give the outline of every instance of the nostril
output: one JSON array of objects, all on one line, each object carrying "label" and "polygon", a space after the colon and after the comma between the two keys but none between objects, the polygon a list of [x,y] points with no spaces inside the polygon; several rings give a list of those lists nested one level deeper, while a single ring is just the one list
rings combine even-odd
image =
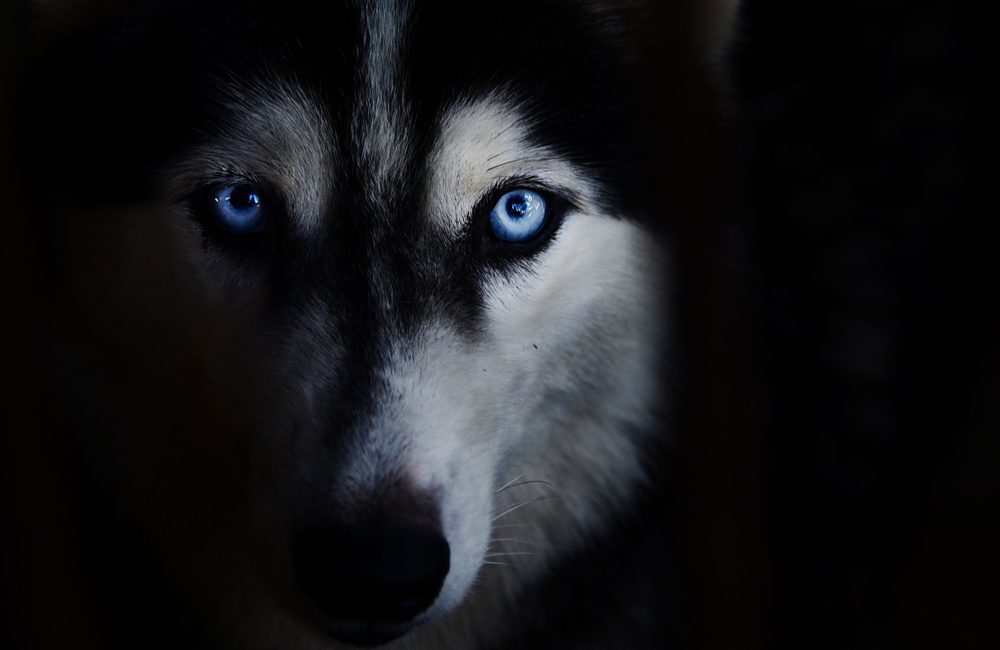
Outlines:
[{"label": "nostril", "polygon": [[433,604],[449,571],[451,550],[440,531],[429,527],[386,521],[358,526],[326,525],[305,530],[294,541],[292,551],[296,577],[303,592],[319,611],[334,622],[341,622],[355,627],[359,624],[406,624]]}]

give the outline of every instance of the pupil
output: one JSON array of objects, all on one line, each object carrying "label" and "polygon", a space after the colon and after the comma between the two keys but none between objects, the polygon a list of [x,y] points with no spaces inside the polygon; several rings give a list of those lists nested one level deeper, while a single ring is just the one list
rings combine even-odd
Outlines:
[{"label": "pupil", "polygon": [[229,199],[231,205],[238,209],[245,209],[255,207],[259,205],[260,200],[258,195],[253,188],[246,186],[235,188]]},{"label": "pupil", "polygon": [[522,197],[512,197],[508,202],[507,206],[508,212],[517,217],[523,217],[528,208],[528,202]]}]

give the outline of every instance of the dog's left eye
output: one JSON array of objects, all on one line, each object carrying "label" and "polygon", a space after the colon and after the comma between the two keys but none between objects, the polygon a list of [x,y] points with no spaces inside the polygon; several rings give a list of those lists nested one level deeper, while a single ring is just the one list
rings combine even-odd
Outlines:
[{"label": "dog's left eye", "polygon": [[228,231],[238,234],[260,231],[264,227],[265,209],[261,191],[255,185],[248,183],[237,183],[218,188],[212,195],[211,200],[213,215],[218,224]]},{"label": "dog's left eye", "polygon": [[536,236],[543,228],[546,222],[548,207],[546,200],[539,192],[527,189],[516,189],[502,195],[492,209],[489,216],[489,220],[492,231],[501,240],[514,243],[525,242]]}]

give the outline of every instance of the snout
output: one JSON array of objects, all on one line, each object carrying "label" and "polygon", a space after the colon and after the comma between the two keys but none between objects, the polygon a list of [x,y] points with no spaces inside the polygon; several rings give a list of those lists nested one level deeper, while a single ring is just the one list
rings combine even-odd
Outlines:
[{"label": "snout", "polygon": [[327,629],[334,638],[356,645],[371,646],[387,642],[405,633],[417,617],[434,603],[450,569],[450,549],[436,517],[428,522],[426,517],[418,521],[383,516],[355,524],[326,523],[305,529],[294,540],[292,550],[294,568],[300,590],[327,621]]}]

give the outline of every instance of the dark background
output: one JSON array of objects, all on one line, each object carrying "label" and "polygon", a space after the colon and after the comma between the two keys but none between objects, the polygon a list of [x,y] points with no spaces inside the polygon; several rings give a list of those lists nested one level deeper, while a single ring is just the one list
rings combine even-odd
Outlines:
[{"label": "dark background", "polygon": [[[715,649],[996,648],[1000,646],[1000,348],[998,340],[996,237],[984,221],[996,219],[996,207],[973,203],[973,144],[981,137],[971,120],[978,87],[995,83],[971,29],[982,19],[961,3],[894,0],[745,0],[730,61],[738,109],[733,119],[743,136],[741,169],[747,196],[744,229],[754,273],[747,301],[761,333],[759,380],[767,397],[749,439],[702,449],[706,491],[688,503],[709,505],[694,519],[713,545],[693,571],[694,647]],[[0,86],[5,82],[5,50],[17,37],[0,0]],[[0,243],[6,268],[16,270],[16,238],[8,234]],[[19,284],[13,270],[6,279],[13,291]],[[3,392],[17,396],[15,376]],[[2,168],[0,186],[11,175]]]},{"label": "dark background", "polygon": [[788,648],[1000,648],[1000,392],[995,239],[985,220],[995,220],[995,208],[972,204],[973,90],[996,73],[984,73],[970,32],[976,17],[961,3],[890,0],[844,1],[746,0],[732,59],[741,123],[748,140],[743,170],[750,202],[749,229],[762,292],[759,301],[771,403],[764,417],[758,452],[760,495],[749,536],[757,540],[754,589],[744,591],[745,605],[764,617],[748,645]]}]

